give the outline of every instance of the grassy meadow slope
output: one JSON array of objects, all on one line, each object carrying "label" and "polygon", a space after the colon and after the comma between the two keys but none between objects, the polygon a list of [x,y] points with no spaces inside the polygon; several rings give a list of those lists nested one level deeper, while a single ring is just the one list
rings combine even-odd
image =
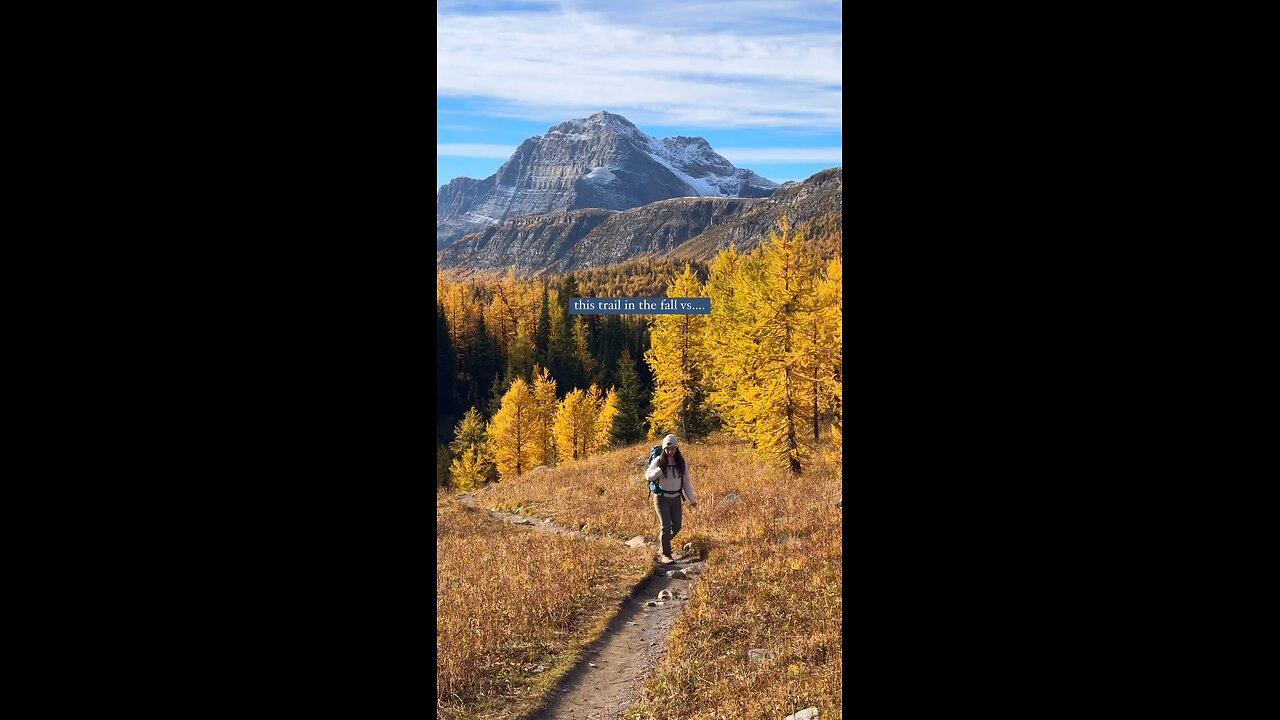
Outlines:
[{"label": "grassy meadow slope", "polygon": [[[783,717],[808,706],[819,706],[823,718],[841,717],[841,666],[842,539],[841,512],[833,504],[842,496],[837,467],[820,460],[798,480],[750,461],[750,448],[740,440],[718,434],[709,440],[684,444],[700,506],[695,509],[685,506],[684,527],[675,545],[693,542],[707,558],[707,571],[697,585],[671,636],[667,657],[627,715],[633,720]],[[625,540],[639,533],[655,543],[657,523],[642,475],[642,458],[647,456],[648,441],[494,485],[476,497],[481,504],[539,518],[552,517],[555,523]],[[769,651],[763,660],[748,659],[751,648]]]},{"label": "grassy meadow slope", "polygon": [[504,720],[523,716],[576,661],[581,648],[597,637],[629,592],[653,567],[648,553],[597,540],[533,532],[492,519],[483,511],[445,502],[442,494],[437,501],[437,692],[439,716],[460,720],[475,718]]}]

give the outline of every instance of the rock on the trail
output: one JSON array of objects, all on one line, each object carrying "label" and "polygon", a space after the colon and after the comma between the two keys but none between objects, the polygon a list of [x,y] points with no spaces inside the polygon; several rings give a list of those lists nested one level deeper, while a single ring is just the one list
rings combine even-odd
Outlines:
[{"label": "rock on the trail", "polygon": [[625,544],[629,547],[643,547],[646,543],[643,535],[638,535],[626,541]]},{"label": "rock on the trail", "polygon": [[765,649],[748,649],[748,659],[753,662],[757,661],[761,661],[773,655],[773,651]]},{"label": "rock on the trail", "polygon": [[816,720],[820,715],[818,707],[809,707],[785,718],[784,720]]},{"label": "rock on the trail", "polygon": [[663,590],[658,593],[657,600],[669,600],[674,598],[672,591],[668,590]]},{"label": "rock on the trail", "polygon": [[652,601],[648,601],[644,604],[648,607],[656,607],[657,603],[651,600]]}]

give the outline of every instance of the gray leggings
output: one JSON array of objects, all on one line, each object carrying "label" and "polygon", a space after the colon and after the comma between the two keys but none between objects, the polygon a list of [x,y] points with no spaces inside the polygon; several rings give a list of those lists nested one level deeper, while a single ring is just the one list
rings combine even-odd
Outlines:
[{"label": "gray leggings", "polygon": [[674,497],[668,497],[654,493],[654,507],[659,519],[661,528],[660,537],[662,554],[670,557],[672,553],[671,540],[681,530],[682,516],[682,498],[678,495]]}]

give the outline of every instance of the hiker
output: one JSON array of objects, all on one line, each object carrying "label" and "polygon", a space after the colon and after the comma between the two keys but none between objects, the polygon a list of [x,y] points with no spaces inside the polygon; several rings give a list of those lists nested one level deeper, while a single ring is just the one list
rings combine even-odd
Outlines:
[{"label": "hiker", "polygon": [[653,493],[654,507],[660,522],[661,553],[658,559],[663,564],[674,562],[671,544],[672,538],[680,532],[682,519],[682,497],[687,498],[692,508],[698,506],[685,459],[679,448],[678,441],[673,433],[663,437],[661,453],[651,460],[645,478],[656,483],[656,489],[662,491]]}]

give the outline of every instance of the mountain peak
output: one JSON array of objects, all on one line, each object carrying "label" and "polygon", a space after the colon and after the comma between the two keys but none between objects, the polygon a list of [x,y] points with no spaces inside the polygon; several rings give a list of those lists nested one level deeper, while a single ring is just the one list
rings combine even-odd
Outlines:
[{"label": "mountain peak", "polygon": [[609,129],[623,135],[642,137],[646,136],[636,126],[623,116],[605,111],[601,111],[584,118],[572,119],[552,126],[547,133],[581,134],[586,133],[590,134],[601,129]]},{"label": "mountain peak", "polygon": [[586,123],[591,124],[603,125],[618,128],[637,130],[636,126],[623,116],[602,110],[589,116],[585,120]]},{"label": "mountain peak", "polygon": [[446,185],[437,194],[437,249],[448,245],[466,233],[495,226],[507,218],[586,208],[625,210],[661,200],[682,197],[748,198],[769,196],[778,184],[733,164],[715,152],[704,137],[678,136],[660,139],[646,134],[623,116],[605,110],[554,125],[543,135],[526,139],[496,173],[483,180]]}]

